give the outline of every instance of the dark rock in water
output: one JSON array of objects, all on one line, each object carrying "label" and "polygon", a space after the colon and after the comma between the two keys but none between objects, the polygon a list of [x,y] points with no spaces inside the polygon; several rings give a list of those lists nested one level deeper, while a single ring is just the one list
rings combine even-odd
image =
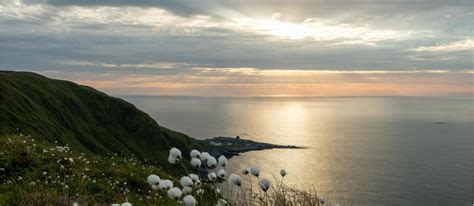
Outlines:
[{"label": "dark rock in water", "polygon": [[239,155],[241,153],[252,151],[270,149],[305,149],[306,147],[297,146],[291,145],[279,145],[267,143],[257,142],[256,141],[239,138],[229,137],[214,137],[214,138],[203,140],[206,142],[214,146],[218,147],[217,153],[220,155],[224,155],[228,158]]}]

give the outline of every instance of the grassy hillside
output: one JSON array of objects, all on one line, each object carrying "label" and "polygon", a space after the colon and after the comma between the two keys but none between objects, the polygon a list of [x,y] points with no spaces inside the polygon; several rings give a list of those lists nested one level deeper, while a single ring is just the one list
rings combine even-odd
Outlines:
[{"label": "grassy hillside", "polygon": [[[29,137],[15,135],[11,136],[0,137],[0,205],[73,205],[73,202],[77,202],[81,205],[109,205],[113,203],[131,202],[135,205],[178,205],[177,202],[167,197],[166,191],[152,190],[145,178],[151,174],[157,174],[162,178],[172,179],[176,184],[178,177],[167,175],[159,166],[147,164],[135,158],[116,155],[107,156],[103,155],[88,155],[70,150],[68,147],[39,140]],[[216,201],[216,197],[209,185],[205,184],[201,187],[204,191],[201,195],[193,193],[198,201],[205,205]]]},{"label": "grassy hillside", "polygon": [[126,155],[134,155],[138,158],[152,160],[158,162],[165,162],[169,148],[174,146],[182,149],[185,156],[191,148],[209,149],[208,145],[203,142],[190,138],[185,135],[159,126],[150,116],[139,110],[133,105],[121,99],[109,96],[92,88],[75,84],[71,82],[51,79],[34,73],[20,72],[0,71],[0,113],[0,136],[23,133],[39,140],[44,140],[52,143],[57,142],[64,145],[69,145],[73,150],[90,154],[109,154],[114,153]]}]

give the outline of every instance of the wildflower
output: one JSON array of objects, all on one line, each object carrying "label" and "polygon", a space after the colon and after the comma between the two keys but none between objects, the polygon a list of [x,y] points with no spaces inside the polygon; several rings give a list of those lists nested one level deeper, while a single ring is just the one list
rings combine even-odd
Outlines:
[{"label": "wildflower", "polygon": [[199,187],[201,186],[201,181],[199,180],[195,182],[194,185],[194,186]]},{"label": "wildflower", "polygon": [[215,192],[218,194],[222,193],[221,192],[219,188],[216,188]]},{"label": "wildflower", "polygon": [[243,175],[248,175],[250,173],[250,169],[246,167],[244,169],[243,167],[241,171]]},{"label": "wildflower", "polygon": [[162,189],[160,190],[165,191],[171,188],[172,186],[173,188],[173,183],[169,180],[160,180],[159,185],[158,183],[159,189]]},{"label": "wildflower", "polygon": [[197,158],[192,158],[190,163],[191,163],[192,166],[197,167],[199,168],[201,165],[201,160]]},{"label": "wildflower", "polygon": [[221,155],[220,157],[219,155],[218,161],[218,165],[224,167],[226,166],[227,162],[227,158],[225,156]]},{"label": "wildflower", "polygon": [[42,173],[43,175],[47,175],[47,171],[43,171]]},{"label": "wildflower", "polygon": [[215,168],[217,165],[217,161],[214,157],[210,156],[207,160],[206,163],[209,168]]},{"label": "wildflower", "polygon": [[196,192],[196,194],[201,195],[205,192],[204,191],[203,189],[198,189]]},{"label": "wildflower", "polygon": [[259,176],[260,172],[260,170],[258,166],[253,166],[252,168],[251,166],[250,172],[251,174],[257,177]]},{"label": "wildflower", "polygon": [[194,206],[196,205],[196,201],[194,197],[190,195],[187,195],[183,198],[183,202],[185,206]]},{"label": "wildflower", "polygon": [[215,181],[217,178],[217,176],[215,172],[212,172],[208,174],[208,180],[211,181]]},{"label": "wildflower", "polygon": [[128,202],[125,202],[120,205],[122,206],[132,206],[132,204]]},{"label": "wildflower", "polygon": [[287,174],[286,170],[282,169],[280,171],[280,175],[283,177],[285,177]]},{"label": "wildflower", "polygon": [[179,160],[171,155],[168,157],[168,162],[171,164],[177,164]]},{"label": "wildflower", "polygon": [[74,162],[73,158],[69,157],[68,159],[71,164],[75,163]]},{"label": "wildflower", "polygon": [[186,187],[192,187],[193,185],[193,181],[187,176],[183,176],[180,180],[180,182],[181,186]]},{"label": "wildflower", "polygon": [[261,189],[265,192],[267,192],[267,191],[270,187],[270,181],[266,179],[263,179],[260,183],[260,185]]},{"label": "wildflower", "polygon": [[198,175],[194,174],[189,174],[189,176],[194,183],[200,180]]},{"label": "wildflower", "polygon": [[169,155],[174,158],[178,159],[178,160],[182,158],[181,153],[182,152],[178,149],[174,147],[172,148],[171,149]]},{"label": "wildflower", "polygon": [[326,198],[325,197],[321,195],[319,198],[319,202],[323,205],[326,201]]},{"label": "wildflower", "polygon": [[156,185],[152,185],[152,189],[155,190],[159,190],[160,188],[158,184],[154,184]]},{"label": "wildflower", "polygon": [[232,173],[229,178],[229,182],[232,184],[236,185],[240,187],[242,183],[242,181],[240,176],[233,173]]},{"label": "wildflower", "polygon": [[182,193],[182,192],[179,188],[175,187],[174,187],[170,189],[169,189],[167,193],[170,198],[176,200],[177,200],[181,197]]},{"label": "wildflower", "polygon": [[74,206],[78,206],[80,205],[76,202],[75,202],[71,205]]},{"label": "wildflower", "polygon": [[197,150],[195,150],[195,149],[190,152],[190,157],[193,158],[200,158],[201,153]]},{"label": "wildflower", "polygon": [[187,195],[192,193],[192,187],[183,187],[182,191],[184,195]]},{"label": "wildflower", "polygon": [[118,203],[114,203],[112,204],[110,205],[112,206],[122,206]]},{"label": "wildflower", "polygon": [[202,161],[206,161],[211,157],[209,153],[207,152],[202,152],[200,156],[200,158]]},{"label": "wildflower", "polygon": [[159,176],[152,174],[153,175],[149,175],[147,178],[147,182],[151,185],[154,185],[159,184],[160,180]]},{"label": "wildflower", "polygon": [[226,173],[227,172],[223,169],[220,169],[217,174],[218,177],[222,179],[225,179]]}]

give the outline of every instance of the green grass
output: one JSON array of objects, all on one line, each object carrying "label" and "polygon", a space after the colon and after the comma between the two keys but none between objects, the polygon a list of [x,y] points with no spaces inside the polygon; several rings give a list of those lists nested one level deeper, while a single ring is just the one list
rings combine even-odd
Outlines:
[{"label": "green grass", "polygon": [[[113,203],[121,203],[127,200],[137,205],[178,205],[175,201],[167,197],[166,192],[152,190],[146,181],[146,177],[151,174],[156,174],[162,178],[174,180],[176,186],[176,177],[168,174],[155,165],[145,164],[141,161],[132,157],[123,157],[118,155],[102,156],[82,154],[65,148],[58,145],[36,140],[32,138],[17,136],[0,137],[0,181],[0,205],[70,205],[74,202],[89,205],[109,205]],[[205,190],[203,196],[195,195],[202,205],[216,201],[215,195],[209,185],[205,184],[201,187]],[[68,159],[73,158],[73,163]]]},{"label": "green grass", "polygon": [[157,162],[166,162],[169,148],[174,147],[180,148],[186,157],[192,148],[198,148],[202,150],[212,150],[213,147],[201,141],[191,138],[186,135],[161,127],[147,114],[139,110],[133,105],[121,99],[109,96],[92,88],[66,81],[50,79],[34,73],[20,72],[0,71],[0,135],[11,135],[20,132],[30,135],[36,139],[70,145],[72,150],[89,154],[100,154],[117,153],[123,155],[134,155],[139,159]]}]

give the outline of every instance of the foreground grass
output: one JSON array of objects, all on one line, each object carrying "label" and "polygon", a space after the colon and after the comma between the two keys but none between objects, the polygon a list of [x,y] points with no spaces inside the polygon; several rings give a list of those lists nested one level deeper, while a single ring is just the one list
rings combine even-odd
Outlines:
[{"label": "foreground grass", "polygon": [[[176,201],[169,199],[164,191],[158,191],[152,190],[146,181],[146,177],[150,174],[156,174],[163,178],[175,180],[175,178],[165,173],[158,167],[144,164],[133,157],[129,158],[112,155],[108,157],[92,156],[73,152],[68,147],[37,141],[31,138],[18,136],[2,136],[0,140],[0,205],[72,205],[75,201],[81,205],[109,205],[113,203],[131,202],[135,205],[177,205]],[[203,188],[205,192],[200,196],[196,196],[198,201],[211,203],[216,201],[215,195],[208,185],[204,184]]]}]

